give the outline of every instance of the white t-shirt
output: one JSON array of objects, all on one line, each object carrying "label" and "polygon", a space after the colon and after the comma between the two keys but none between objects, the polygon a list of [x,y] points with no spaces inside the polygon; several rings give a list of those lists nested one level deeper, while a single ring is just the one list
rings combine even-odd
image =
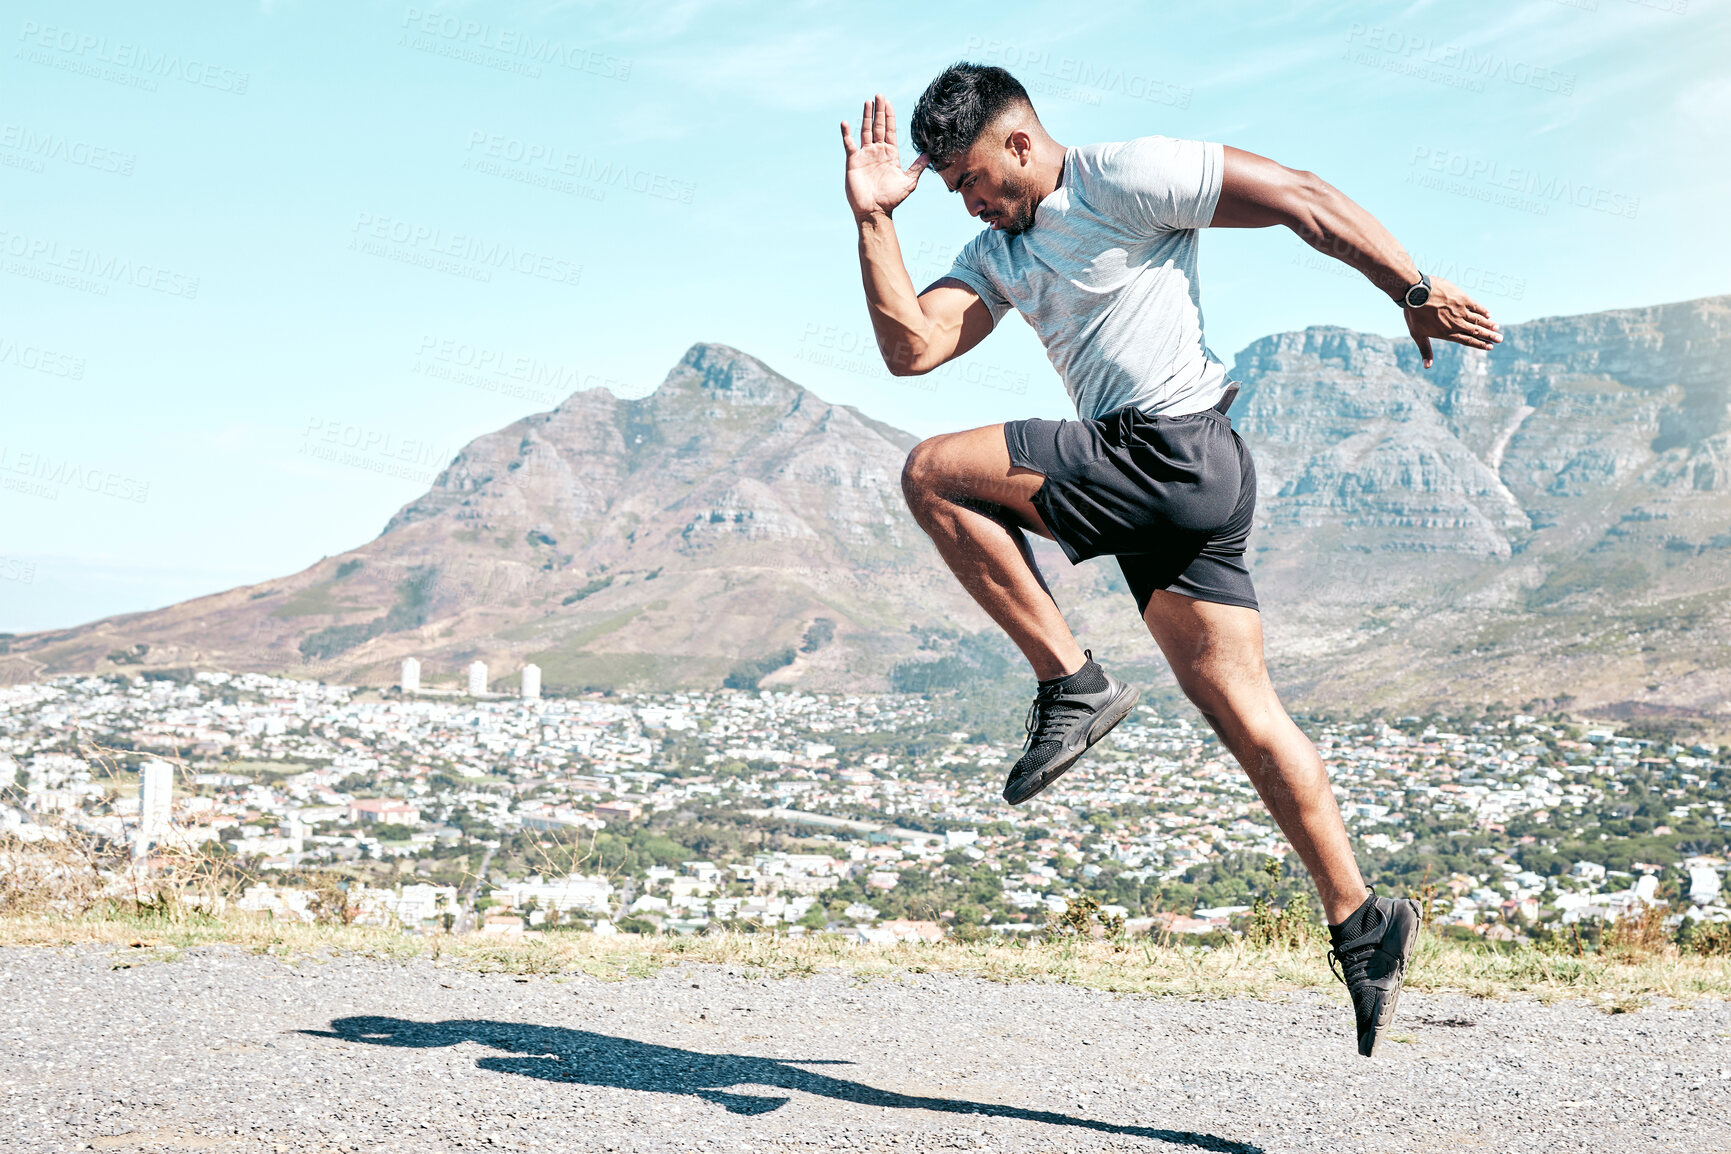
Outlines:
[{"label": "white t-shirt", "polygon": [[987,228],[965,246],[947,275],[973,287],[992,312],[994,324],[1013,306],[1033,326],[1082,417],[1094,418],[1131,403],[1152,414],[1181,415],[1210,409],[1225,391],[1226,368],[1205,345],[1197,279],[1198,230],[1211,224],[1222,186],[1224,151],[1222,144],[1150,136],[1129,141],[1067,148],[1060,185],[1039,203],[1032,227],[1016,236]]}]

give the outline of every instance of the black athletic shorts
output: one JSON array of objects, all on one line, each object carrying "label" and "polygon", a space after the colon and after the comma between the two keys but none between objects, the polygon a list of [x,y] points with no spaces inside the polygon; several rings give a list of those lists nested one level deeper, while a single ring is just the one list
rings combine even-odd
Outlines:
[{"label": "black athletic shorts", "polygon": [[[1033,419],[1005,423],[1005,437],[1011,464],[1043,473],[1046,479],[1031,501],[1071,563],[1106,554],[1115,554],[1140,610],[1145,612],[1154,590],[1165,589],[1200,600],[1258,609],[1244,555],[1255,509],[1256,479],[1251,455],[1224,412],[1215,409],[1179,416],[1153,416],[1127,405],[1096,419],[1050,421]],[[1228,406],[1236,388],[1221,403]]]}]

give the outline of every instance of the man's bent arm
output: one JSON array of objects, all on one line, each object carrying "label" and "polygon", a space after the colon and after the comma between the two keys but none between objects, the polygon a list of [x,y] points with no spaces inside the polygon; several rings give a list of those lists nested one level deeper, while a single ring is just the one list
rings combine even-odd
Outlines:
[{"label": "man's bent arm", "polygon": [[[1290,169],[1262,156],[1226,146],[1221,196],[1211,226],[1216,227],[1252,228],[1285,225],[1311,247],[1356,269],[1397,303],[1408,288],[1418,282],[1420,273],[1408,254],[1374,216],[1314,173]],[[1433,277],[1431,300],[1422,308],[1405,310],[1408,327],[1429,368],[1431,361],[1431,337],[1486,350],[1502,339],[1487,311],[1451,283]]]},{"label": "man's bent arm", "polygon": [[859,253],[866,297],[877,342],[889,370],[897,376],[926,373],[974,346],[992,329],[993,317],[973,290],[953,279],[943,279],[918,296],[906,270],[890,215],[912,192],[929,161],[922,153],[906,171],[901,168],[896,143],[896,123],[892,104],[881,94],[863,103],[859,139],[856,144],[847,121],[839,125],[846,159],[844,190],[859,231]]},{"label": "man's bent arm", "polygon": [[992,315],[974,290],[952,277],[939,280],[923,294],[917,294],[905,266],[895,231],[888,213],[874,213],[858,218],[859,252],[864,290],[878,347],[892,375],[923,375],[977,345],[992,329]]}]

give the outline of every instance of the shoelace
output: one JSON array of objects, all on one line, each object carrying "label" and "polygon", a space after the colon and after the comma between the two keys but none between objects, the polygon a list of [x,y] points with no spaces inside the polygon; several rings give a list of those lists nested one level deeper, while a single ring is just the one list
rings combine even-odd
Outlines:
[{"label": "shoelace", "polygon": [[1061,686],[1054,685],[1039,688],[1025,720],[1026,737],[1023,750],[1032,748],[1037,738],[1053,723],[1061,718],[1061,711],[1067,710],[1072,713],[1084,714],[1088,711],[1082,706],[1058,700],[1064,695]]},{"label": "shoelace", "polygon": [[1334,976],[1350,989],[1355,981],[1364,981],[1375,945],[1379,945],[1385,928],[1381,912],[1373,925],[1359,936],[1328,951],[1328,959]]},{"label": "shoelace", "polygon": [[[1360,950],[1357,957],[1346,957],[1347,951],[1344,947],[1340,950],[1330,949],[1327,956],[1333,973],[1337,980],[1351,989],[1355,981],[1364,981],[1373,950]],[[1345,973],[1341,972],[1344,965]]]}]

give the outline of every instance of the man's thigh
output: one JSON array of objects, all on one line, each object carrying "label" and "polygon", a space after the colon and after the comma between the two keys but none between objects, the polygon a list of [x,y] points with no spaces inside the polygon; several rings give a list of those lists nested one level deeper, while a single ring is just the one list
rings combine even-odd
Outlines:
[{"label": "man's thigh", "polygon": [[1260,613],[1256,609],[1196,599],[1165,590],[1154,590],[1143,618],[1188,697],[1209,716],[1219,718],[1264,710],[1270,707],[1273,689],[1265,667]]},{"label": "man's thigh", "polygon": [[1026,528],[1047,537],[1051,535],[1031,500],[1046,479],[1039,471],[1011,465],[1002,423],[961,432],[942,434],[921,441],[910,453],[903,474],[903,485],[911,500],[920,495],[934,496],[960,505],[983,505],[1007,511]]}]

